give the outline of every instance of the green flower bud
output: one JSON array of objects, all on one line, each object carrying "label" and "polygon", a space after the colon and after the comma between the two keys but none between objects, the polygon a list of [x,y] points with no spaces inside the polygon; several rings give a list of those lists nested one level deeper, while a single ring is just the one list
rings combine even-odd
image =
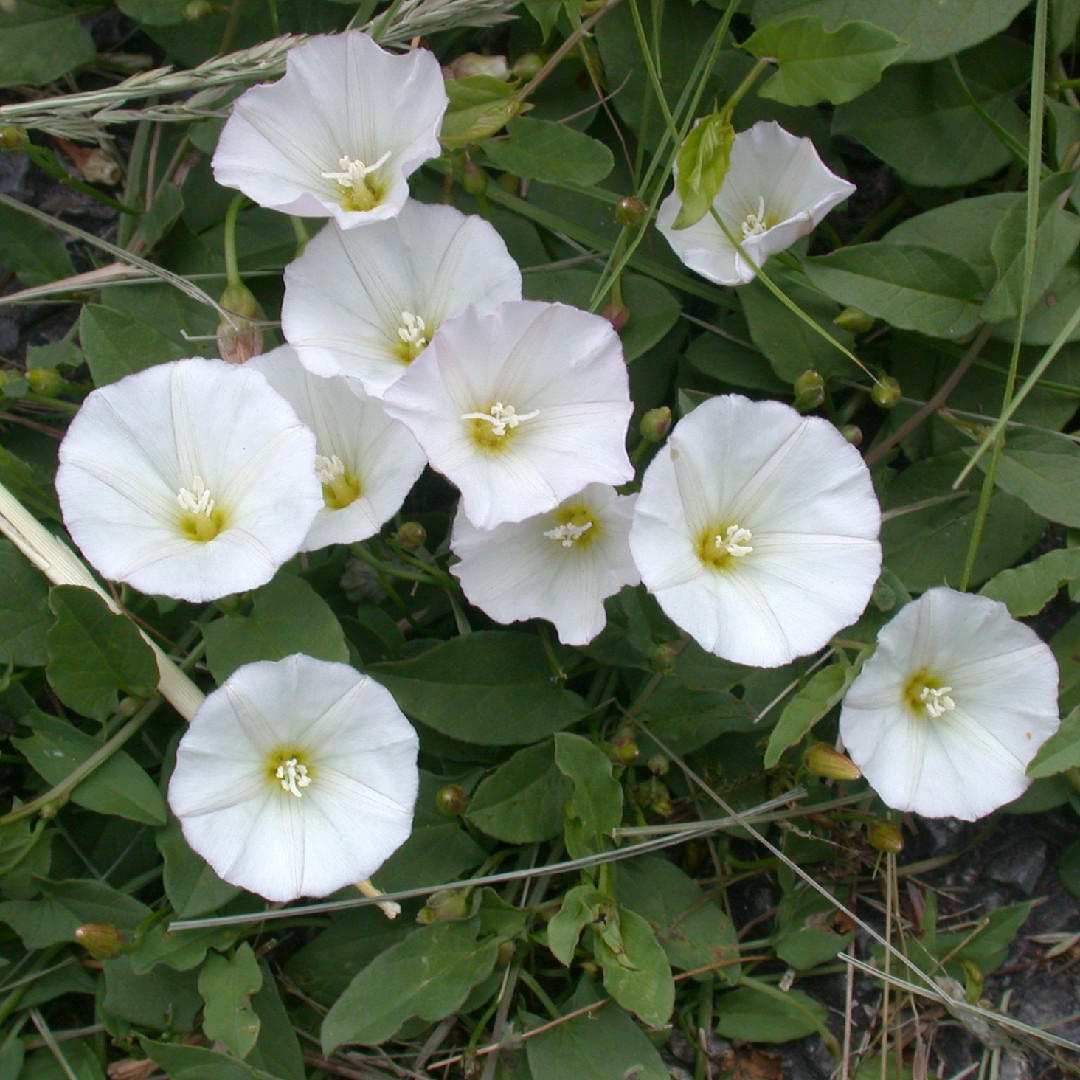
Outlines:
[{"label": "green flower bud", "polygon": [[614,214],[616,222],[623,227],[640,228],[644,222],[647,212],[646,206],[638,197],[629,196],[621,199],[617,205]]},{"label": "green flower bud", "polygon": [[811,745],[804,753],[803,762],[807,770],[814,775],[828,779],[853,781],[861,777],[861,771],[849,758],[826,743],[819,742]]},{"label": "green flower bud", "polygon": [[56,397],[66,385],[65,380],[53,367],[34,367],[28,369],[25,376],[30,389],[34,392],[46,397]]},{"label": "green flower bud", "polygon": [[19,153],[24,151],[30,143],[28,135],[22,128],[10,124],[0,127],[0,150],[13,153]]},{"label": "green flower bud", "polygon": [[667,774],[670,768],[670,761],[663,753],[655,753],[648,759],[647,766],[650,772],[657,776],[662,776]]},{"label": "green flower bud", "polygon": [[436,805],[439,811],[446,816],[452,817],[461,815],[466,809],[469,797],[467,792],[461,785],[451,784],[443,787],[436,794]]},{"label": "green flower bud", "polygon": [[858,447],[863,442],[863,432],[857,425],[851,424],[845,424],[839,430],[842,436],[852,445]]},{"label": "green flower bud", "polygon": [[621,765],[631,765],[640,755],[640,748],[636,741],[636,730],[632,727],[623,727],[612,740],[609,749],[609,755],[614,763]]},{"label": "green flower bud", "polygon": [[510,74],[506,58],[500,55],[492,56],[479,54],[474,52],[466,52],[455,58],[444,71],[452,78],[466,78],[476,76],[485,76],[501,80],[506,80]]},{"label": "green flower bud", "polygon": [[654,673],[665,676],[669,676],[674,674],[679,653],[673,645],[665,643],[657,646],[653,649],[649,657],[649,666]]},{"label": "green flower bud", "polygon": [[896,854],[901,852],[904,847],[904,840],[901,832],[896,826],[887,821],[878,821],[867,828],[867,840],[872,847],[879,851]]},{"label": "green flower bud", "polygon": [[402,524],[395,534],[394,540],[397,545],[410,552],[418,550],[425,542],[427,538],[426,530],[419,522],[409,521]]},{"label": "green flower bud", "polygon": [[825,400],[825,380],[816,370],[806,370],[795,381],[793,385],[794,398],[793,405],[796,410],[802,413],[810,412],[819,407]]},{"label": "green flower bud", "polygon": [[628,321],[631,313],[628,307],[620,303],[612,302],[605,306],[600,314],[609,321],[617,333],[621,331]]},{"label": "green flower bud", "polygon": [[868,332],[875,323],[874,317],[855,307],[847,307],[833,319],[834,324],[838,327],[856,334]]},{"label": "green flower bud", "polygon": [[425,906],[417,916],[417,922],[426,925],[443,922],[458,921],[469,917],[471,908],[469,890],[465,889],[445,889],[432,894],[428,899]]},{"label": "green flower bud", "polygon": [[84,947],[93,958],[99,960],[108,959],[116,955],[124,944],[123,936],[114,924],[84,924],[76,928],[74,932],[75,940]]},{"label": "green flower bud", "polygon": [[202,22],[211,17],[219,10],[218,6],[208,0],[192,0],[185,6],[183,15],[185,20],[194,23]]},{"label": "green flower bud", "polygon": [[511,72],[516,78],[527,80],[534,78],[542,68],[545,61],[540,55],[534,52],[529,52],[519,57],[511,67]]},{"label": "green flower bud", "polygon": [[227,286],[218,303],[232,315],[221,317],[216,329],[217,343],[222,359],[234,364],[241,364],[263,352],[263,331],[251,320],[259,315],[258,303],[249,289],[239,281]]},{"label": "green flower bud", "polygon": [[462,167],[461,183],[466,192],[474,196],[483,195],[486,191],[488,183],[487,172],[471,160],[467,160]]},{"label": "green flower bud", "polygon": [[884,409],[891,409],[901,400],[901,387],[899,381],[889,375],[880,372],[871,391],[871,397],[875,404]]},{"label": "green flower bud", "polygon": [[672,424],[672,415],[671,410],[667,405],[647,411],[642,417],[639,430],[642,438],[652,443],[660,443],[667,436]]}]

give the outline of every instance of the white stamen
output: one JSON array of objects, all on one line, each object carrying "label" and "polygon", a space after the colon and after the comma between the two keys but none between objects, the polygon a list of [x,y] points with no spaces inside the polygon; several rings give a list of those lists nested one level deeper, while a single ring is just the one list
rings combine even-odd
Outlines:
[{"label": "white stamen", "polygon": [[749,542],[754,538],[751,531],[736,525],[729,525],[722,536],[718,534],[715,537],[715,547],[734,557],[742,557],[752,553],[753,549]]},{"label": "white stamen", "polygon": [[428,344],[427,328],[423,318],[407,311],[401,311],[402,324],[397,330],[397,335],[406,346],[414,347],[418,352]]},{"label": "white stamen", "polygon": [[215,501],[212,497],[201,476],[195,475],[192,481],[191,488],[182,487],[177,495],[177,500],[182,510],[189,513],[202,516],[210,517],[215,507]]},{"label": "white stamen", "polygon": [[521,422],[535,418],[541,411],[537,409],[525,414],[518,414],[513,405],[505,405],[500,402],[495,402],[487,413],[474,412],[460,415],[460,419],[465,420],[473,419],[486,421],[492,425],[492,433],[499,438],[505,436],[507,429],[516,429]]},{"label": "white stamen", "polygon": [[570,548],[593,526],[593,522],[588,521],[581,525],[577,525],[571,522],[564,523],[555,528],[545,531],[544,536],[553,540],[559,541],[564,548]]},{"label": "white stamen", "polygon": [[276,768],[275,775],[281,782],[282,788],[289,793],[298,798],[302,797],[302,793],[299,789],[310,785],[311,781],[306,765],[299,763],[296,758],[290,758]]},{"label": "white stamen", "polygon": [[321,455],[316,455],[315,462],[316,475],[320,483],[328,486],[341,479],[345,476],[345,465],[336,454],[329,457]]},{"label": "white stamen", "polygon": [[950,711],[955,709],[955,702],[949,695],[953,688],[949,686],[934,688],[926,686],[920,691],[919,700],[924,704],[928,714],[933,718],[937,718]]},{"label": "white stamen", "polygon": [[756,212],[752,211],[748,213],[741,226],[743,240],[760,235],[767,231],[769,227],[765,219],[765,204],[763,196],[759,196],[758,204]]},{"label": "white stamen", "polygon": [[324,172],[320,174],[323,178],[335,181],[344,191],[355,190],[362,190],[367,188],[366,177],[379,169],[391,157],[391,152],[387,151],[373,164],[369,166],[359,159],[354,159],[344,156],[339,159],[340,172]]}]

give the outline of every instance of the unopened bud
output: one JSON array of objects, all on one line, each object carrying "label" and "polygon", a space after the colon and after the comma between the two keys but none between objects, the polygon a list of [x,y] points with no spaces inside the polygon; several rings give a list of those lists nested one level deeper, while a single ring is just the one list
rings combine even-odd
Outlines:
[{"label": "unopened bud", "polygon": [[219,302],[230,314],[221,317],[216,330],[218,347],[222,358],[230,363],[241,364],[262,353],[263,337],[261,329],[251,321],[259,312],[257,301],[249,289],[240,282],[228,285]]},{"label": "unopened bud", "polygon": [[609,321],[617,333],[621,331],[628,321],[631,313],[628,307],[621,303],[613,302],[605,306],[600,314]]},{"label": "unopened bud", "polygon": [[854,781],[863,775],[857,765],[833,747],[823,742],[819,742],[811,745],[804,753],[803,762],[808,771],[817,776],[829,779]]},{"label": "unopened bud", "polygon": [[511,194],[517,196],[521,193],[521,182],[519,177],[512,173],[504,172],[497,177],[497,183],[502,189]]},{"label": "unopened bud", "polygon": [[471,907],[467,889],[445,889],[432,894],[428,899],[424,907],[417,916],[417,922],[426,925],[443,922],[458,921],[469,916]]},{"label": "unopened bud", "polygon": [[465,78],[473,76],[486,76],[500,80],[506,80],[509,75],[509,69],[506,57],[500,55],[494,56],[488,56],[472,52],[466,52],[454,59],[444,70],[444,74],[450,78]]},{"label": "unopened bud", "polygon": [[874,317],[855,307],[847,307],[833,319],[834,325],[840,328],[856,334],[868,332],[875,323]]},{"label": "unopened bud", "polygon": [[134,1060],[130,1058],[110,1063],[107,1068],[106,1074],[109,1080],[145,1080],[157,1071],[157,1064],[151,1059]]},{"label": "unopened bud", "polygon": [[468,804],[469,798],[468,794],[462,786],[457,784],[451,784],[445,786],[438,791],[435,798],[437,807],[440,813],[449,817],[459,816],[464,812]]},{"label": "unopened bud", "polygon": [[649,656],[649,666],[654,673],[664,676],[672,676],[675,672],[679,652],[672,644],[660,644],[653,649]]},{"label": "unopened bud", "polygon": [[33,367],[28,369],[25,376],[27,383],[32,391],[44,397],[56,397],[66,385],[64,378],[52,367]]},{"label": "unopened bud", "polygon": [[394,541],[398,546],[410,552],[418,550],[425,542],[427,538],[426,530],[419,522],[409,521],[402,524],[395,534]]},{"label": "unopened bud", "polygon": [[621,199],[617,205],[614,216],[617,223],[625,227],[640,228],[645,219],[647,211],[644,203],[637,197],[629,196]]},{"label": "unopened bud", "polygon": [[902,392],[899,381],[893,377],[880,372],[871,391],[871,397],[875,404],[884,409],[891,409],[900,401]]},{"label": "unopened bud", "polygon": [[505,967],[512,961],[515,953],[515,947],[513,941],[505,940],[498,946],[496,961],[498,966]]},{"label": "unopened bud", "polygon": [[819,372],[812,370],[806,370],[795,381],[793,385],[794,400],[793,405],[796,410],[803,413],[812,411],[820,406],[824,402],[825,396],[825,381]]},{"label": "unopened bud", "polygon": [[672,415],[671,410],[667,405],[647,411],[642,417],[639,430],[642,438],[652,443],[660,443],[667,436],[672,424]]},{"label": "unopened bud", "polygon": [[29,138],[24,129],[10,124],[0,126],[0,149],[6,152],[17,153],[24,151],[29,144]]},{"label": "unopened bud", "polygon": [[648,780],[634,789],[634,797],[638,803],[656,815],[665,818],[672,815],[674,808],[673,802],[670,792],[665,784],[654,775]]},{"label": "unopened bud", "polygon": [[653,755],[648,759],[647,766],[650,772],[657,776],[661,776],[666,775],[670,768],[670,761],[664,754],[658,753]]},{"label": "unopened bud", "polygon": [[898,601],[898,597],[895,588],[880,578],[875,584],[872,591],[872,602],[879,611],[886,613],[894,609]]},{"label": "unopened bud", "polygon": [[211,17],[218,11],[218,7],[209,0],[191,0],[184,8],[184,20],[194,23],[202,22]]},{"label": "unopened bud", "polygon": [[75,929],[74,934],[75,940],[84,947],[93,958],[100,960],[108,959],[116,955],[123,945],[124,941],[122,934],[114,924],[83,924]]},{"label": "unopened bud", "polygon": [[488,183],[487,173],[473,161],[469,160],[463,163],[461,181],[466,192],[474,196],[482,195],[486,191]]},{"label": "unopened bud", "polygon": [[534,52],[530,52],[520,56],[511,68],[512,74],[517,78],[527,80],[534,78],[539,72],[543,66],[544,60],[540,55]]},{"label": "unopened bud", "polygon": [[858,447],[863,442],[863,432],[856,424],[844,424],[839,430],[844,439],[852,445]]},{"label": "unopened bud", "polygon": [[98,183],[108,186],[114,186],[120,183],[123,177],[123,170],[115,158],[100,148],[92,148],[79,164],[79,169],[84,179],[91,183]]},{"label": "unopened bud", "polygon": [[631,727],[623,727],[612,740],[609,749],[609,755],[615,764],[626,765],[632,764],[640,755],[640,748],[636,741],[636,730]]},{"label": "unopened bud", "polygon": [[867,840],[872,847],[879,851],[896,854],[901,852],[904,847],[903,837],[899,829],[891,823],[886,821],[878,821],[867,829]]}]

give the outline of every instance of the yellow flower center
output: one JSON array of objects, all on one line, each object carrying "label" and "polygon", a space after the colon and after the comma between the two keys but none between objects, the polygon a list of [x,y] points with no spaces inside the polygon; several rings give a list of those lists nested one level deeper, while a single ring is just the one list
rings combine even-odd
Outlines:
[{"label": "yellow flower center", "polygon": [[490,451],[503,449],[521,423],[533,419],[539,415],[540,409],[528,413],[518,414],[514,406],[495,401],[486,411],[479,411],[462,414],[459,419],[469,422],[469,429],[472,440],[479,448]]},{"label": "yellow flower center", "polygon": [[212,540],[226,527],[227,521],[225,513],[216,503],[211,493],[200,476],[196,475],[191,482],[191,487],[182,487],[177,494],[177,501],[181,511],[178,522],[180,531],[186,538],[202,543]]},{"label": "yellow flower center", "polygon": [[302,798],[304,793],[301,789],[309,787],[313,781],[310,767],[302,751],[292,748],[286,748],[275,751],[270,755],[267,766],[267,774],[270,782],[295,798]]},{"label": "yellow flower center", "polygon": [[751,531],[737,524],[706,527],[699,535],[695,550],[702,563],[710,569],[721,571],[730,570],[738,561],[753,552]]},{"label": "yellow flower center", "polygon": [[745,240],[764,233],[777,222],[766,214],[765,204],[763,196],[759,196],[757,209],[748,213],[739,228],[742,234],[741,239]]},{"label": "yellow flower center", "polygon": [[345,508],[359,498],[362,492],[362,484],[358,477],[347,470],[344,464],[337,455],[329,456],[317,455],[315,460],[316,474],[322,486],[324,501],[326,507],[333,510]]},{"label": "yellow flower center", "polygon": [[386,151],[374,164],[368,166],[361,160],[342,156],[339,160],[339,171],[322,172],[321,177],[333,181],[339,186],[340,204],[347,211],[369,211],[380,203],[385,193],[385,187],[375,174],[390,157],[390,152]]},{"label": "yellow flower center", "polygon": [[433,331],[429,330],[423,318],[408,311],[401,311],[402,324],[397,328],[397,336],[399,340],[396,346],[397,355],[403,364],[409,364],[425,349],[429,342]]},{"label": "yellow flower center", "polygon": [[574,548],[583,549],[595,542],[599,531],[598,522],[589,509],[583,505],[561,507],[556,510],[554,516],[557,526],[544,532],[544,536],[559,543],[564,548]]},{"label": "yellow flower center", "polygon": [[909,678],[903,689],[903,698],[909,709],[918,716],[927,716],[936,719],[956,708],[955,700],[950,696],[953,689],[925,669],[921,669]]}]

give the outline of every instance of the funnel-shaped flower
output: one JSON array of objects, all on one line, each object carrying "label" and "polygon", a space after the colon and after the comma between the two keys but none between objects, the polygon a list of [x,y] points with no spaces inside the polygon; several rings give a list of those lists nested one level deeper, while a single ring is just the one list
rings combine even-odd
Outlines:
[{"label": "funnel-shaped flower", "polygon": [[553,623],[563,644],[583,645],[592,640],[605,626],[604,599],[641,580],[629,552],[628,535],[635,496],[620,496],[610,487],[594,484],[561,503],[555,510],[515,523],[504,523],[489,532],[475,528],[460,511],[454,522],[451,548],[461,561],[451,569],[471,602],[501,624],[540,616]]},{"label": "funnel-shaped flower", "polygon": [[312,239],[301,256],[286,268],[282,323],[286,338],[297,350],[304,365],[320,376],[342,375],[359,380],[367,393],[378,396],[403,375],[408,365],[423,350],[441,323],[471,304],[486,312],[504,301],[521,299],[521,275],[498,232],[479,216],[466,216],[449,206],[420,204],[410,200],[395,219],[346,232],[331,224]]},{"label": "funnel-shaped flower", "polygon": [[190,846],[226,881],[274,901],[324,895],[368,878],[409,836],[418,786],[417,735],[387,690],[350,667],[297,654],[275,662],[257,662],[240,667],[204,702],[180,742],[168,791],[168,800]]},{"label": "funnel-shaped flower", "polygon": [[88,560],[105,578],[126,582],[143,592],[202,602],[266,584],[279,566],[297,552],[323,500],[314,472],[315,439],[285,400],[255,371],[216,360],[192,358],[152,367],[90,393],[60,446],[56,486],[67,529]]},{"label": "funnel-shaped flower", "polygon": [[710,212],[692,226],[678,230],[672,228],[681,203],[674,191],[662,203],[657,214],[657,226],[684,264],[706,278],[722,285],[742,285],[755,278],[757,267],[810,232],[832,208],[852,194],[856,187],[832,173],[822,162],[811,140],[790,135],[774,121],[762,121],[735,136],[723,185],[713,202],[713,210],[745,252],[745,259]]},{"label": "funnel-shaped flower", "polygon": [[644,583],[670,618],[709,651],[734,662],[760,667],[780,666],[822,648],[833,634],[857,619],[867,604],[880,568],[880,511],[868,471],[859,454],[827,420],[803,416],[778,402],[756,402],[734,395],[709,399],[680,421],[645,473],[634,516],[629,543]]},{"label": "funnel-shaped flower", "polygon": [[312,551],[334,543],[352,543],[372,536],[399,508],[426,465],[424,453],[406,428],[385,414],[376,400],[355,389],[343,378],[323,379],[305,370],[292,347],[283,346],[249,362],[249,366],[263,374],[274,389],[284,397],[316,436],[315,470],[322,487],[323,504],[300,550]]},{"label": "funnel-shaped flower", "polygon": [[590,483],[620,484],[632,478],[633,471],[624,446],[632,406],[619,339],[606,319],[560,304],[520,301],[504,303],[486,316],[470,308],[443,324],[429,346],[382,398],[385,410],[408,425],[426,452],[430,463],[461,489],[463,510],[473,524],[485,530],[549,510]]},{"label": "funnel-shaped flower", "polygon": [[932,817],[949,816],[973,821],[1020,796],[1030,783],[1024,771],[1041,745],[1059,727],[1057,664],[1049,647],[1028,627],[1011,618],[1003,603],[939,586],[908,605],[879,633],[877,648],[845,695],[839,726],[848,753],[886,805]]},{"label": "funnel-shaped flower", "polygon": [[398,214],[408,195],[407,177],[423,162],[440,154],[438,135],[447,102],[440,66],[432,54],[421,49],[399,56],[386,52],[359,31],[313,38],[288,53],[286,74],[276,83],[251,88],[236,100],[212,160],[216,181],[238,189],[260,205],[298,216],[334,217],[344,229]]}]

